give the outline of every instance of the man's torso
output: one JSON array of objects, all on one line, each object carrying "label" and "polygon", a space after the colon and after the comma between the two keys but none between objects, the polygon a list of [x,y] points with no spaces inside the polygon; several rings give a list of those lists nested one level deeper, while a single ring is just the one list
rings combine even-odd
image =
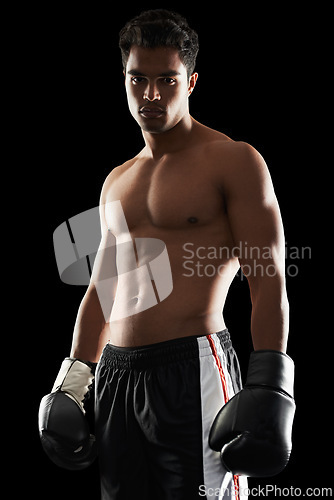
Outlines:
[{"label": "man's torso", "polygon": [[[231,156],[231,150],[236,144],[223,135],[204,127],[200,131],[200,140],[191,144],[183,150],[155,160],[142,153],[114,170],[105,182],[105,217],[108,229],[115,237],[118,250],[118,267],[121,261],[122,278],[118,283],[114,309],[110,319],[110,342],[122,346],[144,345],[180,337],[210,333],[224,329],[225,325],[222,313],[227,293],[239,265],[232,251],[233,243],[221,182],[221,172]],[[139,266],[137,248],[132,244],[139,238],[154,238],[162,241],[167,249],[172,279],[172,292],[161,302],[153,274],[145,281],[140,273],[126,272],[127,263],[135,257]],[[115,201],[119,202],[127,224],[120,223],[119,212],[110,209]],[[152,293],[156,297],[155,306],[142,309],[142,303],[150,304]],[[151,245],[147,245],[147,263],[156,256],[150,254]],[[117,308],[123,311],[117,315]],[[134,264],[128,264],[129,270]]]}]

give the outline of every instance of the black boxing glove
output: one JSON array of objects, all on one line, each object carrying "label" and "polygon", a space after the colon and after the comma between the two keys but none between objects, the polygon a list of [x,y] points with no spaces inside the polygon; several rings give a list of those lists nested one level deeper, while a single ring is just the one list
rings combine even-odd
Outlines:
[{"label": "black boxing glove", "polygon": [[93,383],[96,364],[79,360],[75,358],[66,358],[63,362],[51,392],[42,398],[39,410],[39,429],[42,446],[49,458],[58,466],[71,470],[80,470],[89,466],[95,459],[97,454],[96,450],[95,437],[90,432],[83,405]]},{"label": "black boxing glove", "polygon": [[291,358],[282,352],[270,350],[259,350],[251,353],[246,383],[243,389],[227,402],[217,415],[211,427],[209,438],[209,446],[216,451],[221,451],[221,459],[224,466],[234,474],[252,477],[263,477],[276,475],[283,470],[288,463],[292,447],[291,437],[293,420],[295,411],[295,403],[293,398],[294,364]]}]

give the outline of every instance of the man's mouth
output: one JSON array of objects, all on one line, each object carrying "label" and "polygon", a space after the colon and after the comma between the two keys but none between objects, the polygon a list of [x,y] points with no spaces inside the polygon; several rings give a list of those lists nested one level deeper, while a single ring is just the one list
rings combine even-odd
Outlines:
[{"label": "man's mouth", "polygon": [[158,118],[162,116],[165,112],[164,109],[161,108],[157,106],[144,106],[140,108],[139,113],[145,118]]}]

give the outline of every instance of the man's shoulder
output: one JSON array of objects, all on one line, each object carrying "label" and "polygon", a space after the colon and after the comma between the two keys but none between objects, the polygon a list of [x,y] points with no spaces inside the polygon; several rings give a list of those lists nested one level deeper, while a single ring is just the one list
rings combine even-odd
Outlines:
[{"label": "man's shoulder", "polygon": [[206,160],[207,172],[211,172],[212,177],[216,180],[219,185],[225,185],[238,186],[245,184],[263,183],[269,174],[267,166],[262,156],[253,146],[246,142],[233,140],[223,134],[221,136],[219,134],[211,134],[211,139],[208,135],[204,144],[203,153]]},{"label": "man's shoulder", "polygon": [[213,155],[217,155],[221,158],[226,156],[230,159],[235,158],[235,160],[246,157],[250,159],[259,155],[258,151],[254,147],[248,143],[243,141],[237,141],[230,138],[222,134],[222,137],[217,136],[213,136],[211,142],[209,139],[206,143],[206,152]]},{"label": "man's shoulder", "polygon": [[206,154],[215,157],[217,154],[220,159],[226,156],[230,159],[234,158],[236,160],[242,157],[248,156],[248,158],[256,157],[259,154],[254,147],[246,142],[236,140],[219,131],[203,125],[199,123],[200,127],[201,141]]},{"label": "man's shoulder", "polygon": [[101,203],[103,203],[110,186],[117,178],[129,168],[131,167],[136,160],[136,158],[131,158],[133,159],[128,160],[122,164],[119,165],[112,168],[112,169],[107,176],[104,181],[101,192]]},{"label": "man's shoulder", "polygon": [[261,155],[253,146],[246,142],[233,140],[223,134],[221,136],[213,134],[211,138],[205,141],[204,150],[206,157],[212,165],[220,169],[236,169],[257,168],[262,165],[264,161]]},{"label": "man's shoulder", "polygon": [[135,157],[128,160],[126,161],[122,164],[116,166],[112,168],[112,169],[108,175],[105,180],[105,184],[114,180],[120,175],[123,173],[135,163],[137,157]]}]

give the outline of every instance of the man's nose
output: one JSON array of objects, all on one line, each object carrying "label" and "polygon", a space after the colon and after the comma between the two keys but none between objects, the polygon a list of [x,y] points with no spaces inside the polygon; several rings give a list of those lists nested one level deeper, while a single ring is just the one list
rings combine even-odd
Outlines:
[{"label": "man's nose", "polygon": [[147,88],[145,90],[143,97],[144,99],[153,102],[151,101],[157,100],[161,100],[161,96],[157,87],[155,84],[148,84]]}]

